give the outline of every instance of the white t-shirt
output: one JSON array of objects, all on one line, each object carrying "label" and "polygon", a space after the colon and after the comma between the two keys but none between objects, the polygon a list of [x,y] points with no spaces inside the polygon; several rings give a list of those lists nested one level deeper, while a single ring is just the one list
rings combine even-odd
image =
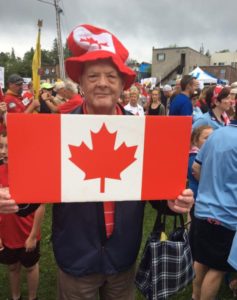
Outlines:
[{"label": "white t-shirt", "polygon": [[138,104],[136,105],[138,106],[131,106],[129,102],[125,107],[124,105],[124,109],[129,112],[133,114],[134,115],[144,116],[144,111],[142,106]]}]

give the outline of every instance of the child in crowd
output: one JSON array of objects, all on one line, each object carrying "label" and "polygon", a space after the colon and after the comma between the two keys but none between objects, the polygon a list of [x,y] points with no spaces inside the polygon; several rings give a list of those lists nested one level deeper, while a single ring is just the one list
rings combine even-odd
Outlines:
[{"label": "child in crowd", "polygon": [[[39,266],[38,262],[40,257],[40,226],[43,219],[45,208],[41,203],[35,212],[26,217],[21,217],[15,214],[0,214],[0,263],[8,265],[12,300],[20,300],[21,298],[20,286],[21,266],[24,266],[26,270],[28,286],[28,300],[37,300],[37,291],[39,279]],[[8,188],[8,148],[7,137],[5,133],[0,134],[0,156],[3,163],[0,166],[0,186]]]},{"label": "child in crowd", "polygon": [[[192,168],[193,163],[198,152],[209,136],[213,131],[212,127],[208,125],[202,125],[202,126],[195,128],[192,133],[191,138],[191,148],[189,154],[188,174],[189,188],[193,190],[194,195],[194,199],[196,198],[198,185],[198,181],[194,178]],[[192,211],[193,213],[194,208],[193,206]],[[192,213],[191,218],[193,215]]]},{"label": "child in crowd", "polygon": [[[193,176],[192,166],[195,160],[197,154],[202,146],[206,141],[209,136],[213,131],[212,127],[208,125],[202,125],[202,126],[195,128],[192,133],[191,138],[191,148],[189,153],[188,174],[188,187],[193,191],[194,195],[194,199],[196,199],[198,187],[198,183],[197,179]],[[189,239],[193,257],[193,259],[195,262],[194,244],[195,219],[194,212],[194,206],[193,206],[190,212],[190,216],[191,222],[189,233]],[[195,272],[198,272],[195,267],[195,263],[194,261],[194,266]]]}]

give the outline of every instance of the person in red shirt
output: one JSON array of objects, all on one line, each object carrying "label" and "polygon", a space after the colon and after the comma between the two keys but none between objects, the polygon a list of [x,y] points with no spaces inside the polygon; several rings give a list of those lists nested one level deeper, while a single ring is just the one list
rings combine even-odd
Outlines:
[{"label": "person in red shirt", "polygon": [[13,75],[10,75],[7,82],[8,86],[8,89],[4,97],[4,102],[6,103],[8,112],[17,113],[32,113],[35,109],[39,107],[39,101],[32,98],[28,98],[26,97],[24,98],[20,95],[22,95],[22,89],[24,80],[23,79],[20,75],[16,74],[11,74]]},{"label": "person in red shirt", "polygon": [[[43,204],[41,204],[34,213],[29,214],[27,217],[21,217],[15,214],[0,214],[0,263],[8,265],[10,283],[12,298],[14,300],[21,299],[20,285],[21,267],[24,266],[26,270],[28,286],[29,300],[37,300],[37,291],[39,279],[39,266],[38,262],[40,257],[40,226],[43,219],[45,208]],[[6,133],[0,136],[0,156],[3,162],[0,166],[0,186],[8,188],[8,146]]]},{"label": "person in red shirt", "polygon": [[65,82],[65,85],[61,93],[63,93],[65,98],[69,100],[59,105],[55,105],[53,96],[46,93],[42,95],[42,99],[43,99],[50,110],[55,113],[69,113],[79,106],[83,103],[83,99],[82,98],[78,93],[77,85],[71,81],[69,81],[69,80]]}]

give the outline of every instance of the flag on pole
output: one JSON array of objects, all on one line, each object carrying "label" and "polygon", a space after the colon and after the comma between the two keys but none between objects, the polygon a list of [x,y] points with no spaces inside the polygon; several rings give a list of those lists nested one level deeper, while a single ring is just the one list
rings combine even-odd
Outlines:
[{"label": "flag on pole", "polygon": [[35,202],[66,202],[142,200],[175,199],[185,187],[186,183],[192,117],[156,117],[152,116],[138,117],[127,116],[73,115],[46,115],[8,114],[7,118],[8,130],[9,158],[9,182],[11,197],[20,203]]},{"label": "flag on pole", "polygon": [[40,41],[41,29],[43,21],[42,20],[38,20],[38,34],[36,43],[36,47],[33,58],[32,65],[32,77],[33,81],[34,97],[36,99],[38,99],[40,86],[40,73],[39,73],[41,65],[41,48]]}]

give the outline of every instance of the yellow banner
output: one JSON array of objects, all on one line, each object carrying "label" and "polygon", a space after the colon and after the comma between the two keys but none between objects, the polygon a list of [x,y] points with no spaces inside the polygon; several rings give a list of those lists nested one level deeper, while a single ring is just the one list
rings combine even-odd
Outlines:
[{"label": "yellow banner", "polygon": [[32,77],[33,81],[34,97],[36,99],[38,99],[40,86],[40,77],[39,70],[41,66],[41,53],[40,38],[41,28],[39,27],[38,31],[38,35],[36,43],[36,47],[33,58],[32,65]]}]

